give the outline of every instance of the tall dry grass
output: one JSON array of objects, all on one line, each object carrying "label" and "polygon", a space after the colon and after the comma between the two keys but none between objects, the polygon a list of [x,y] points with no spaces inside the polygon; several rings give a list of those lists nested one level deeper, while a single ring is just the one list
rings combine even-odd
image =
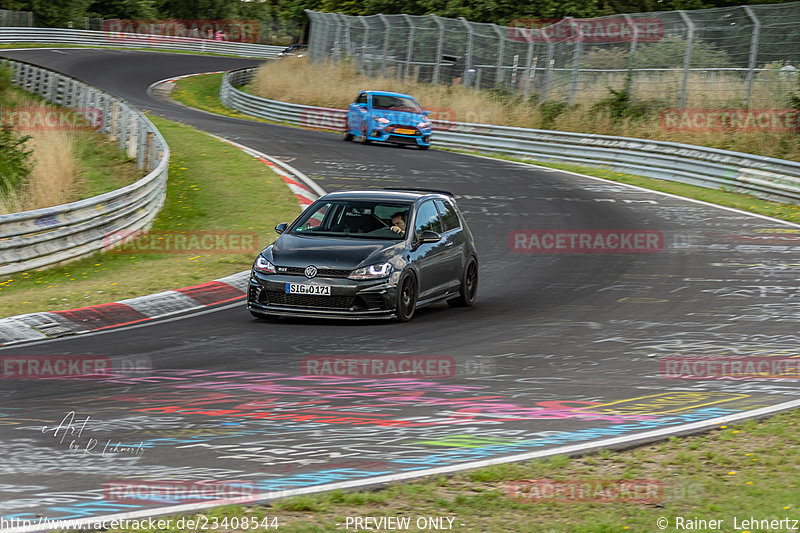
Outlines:
[{"label": "tall dry grass", "polygon": [[75,133],[67,130],[27,131],[23,130],[20,132],[31,137],[25,144],[25,148],[32,151],[31,159],[33,163],[32,171],[19,190],[5,197],[0,199],[0,212],[9,213],[58,205],[79,199],[81,187],[80,170],[75,151]]},{"label": "tall dry grass", "polygon": [[[553,114],[537,102],[494,91],[477,91],[461,86],[434,86],[396,77],[369,77],[358,73],[351,63],[310,65],[304,57],[268,62],[259,69],[252,83],[253,94],[271,99],[323,107],[344,108],[353,101],[359,90],[368,89],[394,91],[413,94],[425,108],[433,110],[434,117],[443,110],[457,121],[633,137],[693,144],[800,161],[800,135],[790,132],[675,132],[662,129],[660,114],[664,109],[677,107],[675,103],[680,86],[680,76],[676,73],[655,74],[649,78],[641,76],[633,80],[632,92],[637,102],[642,102],[646,110],[643,115],[635,118],[619,118],[612,116],[608,108],[597,104],[610,96],[608,86],[619,90],[624,87],[624,73],[580,80],[575,105],[563,107]],[[694,72],[687,81],[688,106],[703,108],[740,107],[745,89],[744,81],[724,76],[711,77]],[[793,80],[774,79],[763,76],[755,80],[751,96],[752,105],[759,107],[788,107],[788,95],[797,83]],[[567,85],[561,84],[553,87],[553,94],[556,98]],[[719,105],[719,94],[727,104]]]}]

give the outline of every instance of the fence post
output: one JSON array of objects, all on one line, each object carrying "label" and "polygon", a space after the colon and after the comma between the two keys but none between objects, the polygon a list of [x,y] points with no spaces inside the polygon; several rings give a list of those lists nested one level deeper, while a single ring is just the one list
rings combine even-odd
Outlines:
[{"label": "fence post", "polygon": [[385,27],[385,33],[383,49],[382,54],[382,58],[381,75],[385,77],[386,68],[386,64],[390,34],[390,26],[388,20],[386,16],[382,14],[378,14],[378,16],[384,25]]},{"label": "fence post", "polygon": [[751,37],[751,44],[748,65],[748,70],[746,84],[746,90],[744,102],[744,108],[749,107],[752,87],[754,77],[757,58],[761,24],[760,21],[750,6],[744,5],[743,7],[748,16],[753,21],[753,31]]},{"label": "fence post", "polygon": [[336,27],[336,31],[334,39],[332,54],[332,58],[335,63],[339,60],[340,52],[340,47],[342,27],[340,16],[341,16],[341,13],[333,13],[329,16],[335,20]]},{"label": "fence post", "polygon": [[504,80],[502,69],[504,52],[505,36],[502,28],[492,23],[492,28],[498,36],[498,57],[495,78],[495,87],[499,87]]},{"label": "fence post", "polygon": [[548,99],[552,84],[552,80],[554,61],[554,44],[550,41],[549,37],[545,37],[547,44],[547,52],[545,69],[545,78],[541,97],[542,101],[546,101]]},{"label": "fence post", "polygon": [[462,75],[462,83],[466,82],[467,80],[469,70],[472,68],[472,51],[474,31],[470,23],[463,17],[459,17],[459,20],[466,29],[468,33],[467,49],[466,51],[465,60],[464,71]]},{"label": "fence post", "polygon": [[530,86],[532,77],[531,73],[534,66],[534,51],[535,45],[532,39],[528,44],[527,62],[525,70],[525,75],[523,82],[523,95],[526,100],[529,98],[530,92]]},{"label": "fence post", "polygon": [[568,100],[568,104],[572,105],[573,104],[578,81],[580,58],[582,50],[583,36],[579,23],[578,25],[571,16],[565,19],[572,27],[572,31],[577,37],[573,51],[573,61],[572,70],[570,78],[570,82]]},{"label": "fence post", "polygon": [[679,99],[679,108],[684,109],[686,105],[686,97],[689,71],[691,63],[691,55],[694,37],[696,26],[684,10],[679,10],[678,12],[687,27],[687,39],[684,57],[683,72],[680,96]]},{"label": "fence post", "polygon": [[366,21],[365,17],[359,16],[358,18],[364,28],[364,35],[362,43],[361,52],[361,61],[362,69],[367,71],[367,76],[371,76],[371,67],[372,57],[369,63],[369,69],[367,66],[368,64],[365,57],[368,44],[369,29],[370,29],[369,25]]},{"label": "fence post", "polygon": [[633,19],[630,15],[625,14],[624,16],[626,23],[633,29],[632,34],[633,36],[629,52],[628,71],[625,83],[625,91],[629,98],[632,98],[632,83],[634,59],[638,43],[638,28]]},{"label": "fence post", "polygon": [[430,15],[432,19],[439,29],[439,37],[438,41],[432,83],[434,85],[438,85],[439,81],[443,50],[444,38],[445,30],[444,25],[437,15]]},{"label": "fence post", "polygon": [[409,28],[408,44],[408,48],[406,56],[405,74],[405,78],[408,79],[410,74],[410,67],[412,58],[413,48],[413,44],[415,41],[415,27],[413,21],[409,15],[403,13],[402,17],[403,16]]}]

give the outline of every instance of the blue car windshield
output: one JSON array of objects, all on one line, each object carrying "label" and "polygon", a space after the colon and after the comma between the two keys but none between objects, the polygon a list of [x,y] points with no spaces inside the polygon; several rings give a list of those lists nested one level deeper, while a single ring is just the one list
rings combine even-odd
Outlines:
[{"label": "blue car windshield", "polygon": [[382,95],[376,94],[372,96],[372,105],[373,109],[377,109],[417,113],[422,113],[422,109],[418,103],[412,98],[387,95]]},{"label": "blue car windshield", "polygon": [[299,235],[374,239],[385,240],[401,240],[405,237],[406,225],[412,204],[403,203],[360,200],[332,200],[315,203],[306,210],[290,231],[291,234]]}]

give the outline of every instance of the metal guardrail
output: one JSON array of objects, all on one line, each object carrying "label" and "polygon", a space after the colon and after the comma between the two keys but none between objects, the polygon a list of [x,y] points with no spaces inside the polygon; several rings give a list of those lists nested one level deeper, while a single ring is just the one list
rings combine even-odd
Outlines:
[{"label": "metal guardrail", "polygon": [[14,72],[14,81],[21,89],[40,95],[48,101],[65,107],[95,110],[102,118],[98,131],[108,134],[129,157],[136,159],[137,168],[151,170],[148,174],[134,183],[111,192],[72,203],[0,216],[0,275],[9,274],[44,267],[97,252],[114,236],[124,235],[147,227],[157,214],[165,199],[170,152],[165,140],[152,123],[140,112],[122,100],[73,78],[23,62],[7,61]]},{"label": "metal guardrail", "polygon": [[[434,145],[481,152],[507,154],[535,160],[583,165],[704,187],[742,193],[785,203],[800,204],[800,163],[768,157],[692,145],[644,139],[455,122],[434,121]],[[300,105],[265,99],[237,90],[235,86],[249,83],[257,69],[250,68],[229,72],[223,78],[220,90],[221,101],[227,106],[244,113],[272,120],[314,129],[344,129],[345,110]]]},{"label": "metal guardrail", "polygon": [[259,58],[274,58],[286,47],[204,39],[169,36],[83,30],[60,28],[0,27],[0,43],[9,43],[66,44],[95,47],[135,48],[147,48],[205,53],[210,53]]}]

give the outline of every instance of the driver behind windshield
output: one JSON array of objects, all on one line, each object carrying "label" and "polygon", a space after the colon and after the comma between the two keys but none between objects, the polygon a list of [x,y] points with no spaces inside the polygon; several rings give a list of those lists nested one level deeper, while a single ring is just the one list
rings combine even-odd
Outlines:
[{"label": "driver behind windshield", "polygon": [[406,212],[401,211],[392,215],[391,221],[392,223],[391,230],[404,236],[406,229]]}]

